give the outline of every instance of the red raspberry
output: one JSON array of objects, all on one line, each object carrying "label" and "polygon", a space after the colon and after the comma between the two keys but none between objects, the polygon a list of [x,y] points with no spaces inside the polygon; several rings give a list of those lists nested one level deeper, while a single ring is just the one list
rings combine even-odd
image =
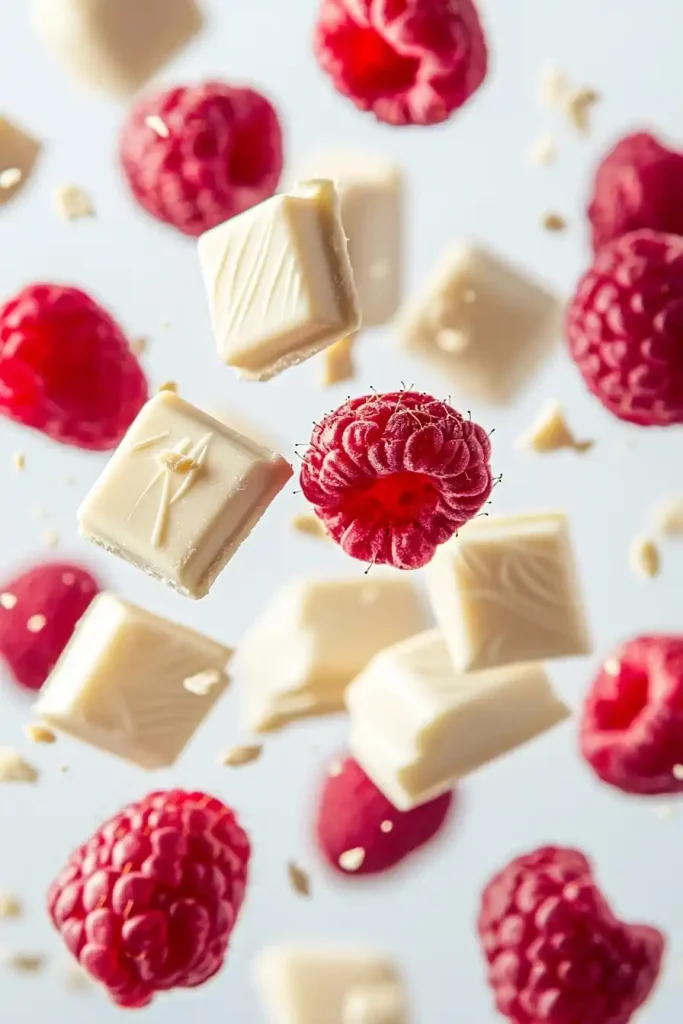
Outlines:
[{"label": "red raspberry", "polygon": [[488,65],[487,44],[477,10],[471,0],[322,0],[315,33],[314,48],[320,67],[330,76],[337,91],[346,96],[360,109],[371,111],[378,120],[394,125],[429,125],[445,121],[471,97],[484,81]]},{"label": "red raspberry", "polygon": [[371,563],[385,563],[401,569],[416,569],[430,562],[436,549],[479,512],[491,493],[490,442],[485,430],[448,405],[424,393],[406,391],[368,395],[349,400],[315,426],[301,472],[301,490],[325,526],[327,533],[352,557]]},{"label": "red raspberry", "polygon": [[6,662],[16,682],[26,689],[35,691],[41,688],[69,640],[77,624],[100,589],[99,583],[87,570],[68,562],[38,564],[5,584],[0,584],[0,653]]},{"label": "red raspberry", "polygon": [[683,780],[674,775],[675,766],[683,763],[683,636],[652,635],[637,637],[618,648],[604,663],[585,698],[580,726],[581,753],[601,780],[627,793],[653,795],[683,792]]},{"label": "red raspberry", "polygon": [[0,308],[0,412],[13,420],[41,431],[54,440],[84,449],[109,450],[117,446],[149,395],[145,376],[122,331],[111,316],[85,293],[73,287],[41,283],[26,287]]},{"label": "red raspberry", "polygon": [[516,858],[492,878],[483,891],[477,927],[488,966],[489,982],[494,992],[498,1011],[515,1024],[626,1024],[649,996],[659,975],[665,940],[658,928],[625,924],[616,918],[594,881],[589,861],[579,851],[548,846]]},{"label": "red raspberry", "polygon": [[[334,763],[326,777],[319,799],[316,824],[316,840],[321,853],[332,868],[345,875],[379,874],[391,869],[413,852],[434,838],[446,823],[453,804],[453,792],[448,792],[409,811],[398,811],[377,788],[353,758],[347,757],[342,761]],[[344,852],[362,850],[362,860],[358,867],[344,867]]]},{"label": "red raspberry", "polygon": [[212,81],[196,86],[182,86],[144,97],[133,107],[121,132],[119,152],[123,173],[136,200],[150,215],[187,235],[197,236],[273,195],[280,179],[283,166],[282,132],[277,114],[268,100],[253,89],[235,87],[221,82]]},{"label": "red raspberry", "polygon": [[231,810],[219,800],[201,792],[158,791],[127,807],[100,827],[90,839],[72,855],[48,893],[48,909],[53,922],[68,949],[92,978],[104,986],[116,1005],[133,1009],[149,1005],[158,991],[201,986],[220,970],[245,893],[250,855],[250,841]]},{"label": "red raspberry", "polygon": [[593,195],[588,208],[588,217],[592,227],[592,239],[595,252],[611,240],[642,228],[683,235],[683,154],[666,148],[651,133],[639,132],[623,137],[599,164],[594,180]]},{"label": "red raspberry", "polygon": [[683,238],[644,230],[623,236],[600,250],[592,267],[582,276],[568,312],[567,331],[569,350],[588,388],[612,414],[623,420],[643,426],[666,426],[683,422]]}]

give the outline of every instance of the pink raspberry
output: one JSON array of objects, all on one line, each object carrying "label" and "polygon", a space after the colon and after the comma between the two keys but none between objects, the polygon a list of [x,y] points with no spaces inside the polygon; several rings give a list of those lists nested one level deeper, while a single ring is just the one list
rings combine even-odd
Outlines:
[{"label": "pink raspberry", "polygon": [[283,169],[282,131],[276,111],[269,101],[254,89],[210,81],[200,85],[175,87],[140,99],[130,113],[120,135],[119,156],[124,175],[135,199],[153,217],[190,236],[197,236],[273,195]]},{"label": "pink raspberry", "polygon": [[485,80],[488,64],[487,44],[477,10],[471,0],[322,0],[315,33],[314,49],[319,65],[330,77],[337,91],[346,96],[361,110],[371,111],[378,120],[394,125],[429,125],[445,121],[473,95]]},{"label": "pink raspberry", "polygon": [[436,549],[479,512],[491,493],[490,440],[484,429],[444,403],[424,393],[407,391],[363,396],[349,400],[327,416],[314,429],[301,472],[301,489],[330,535],[350,556],[369,563],[392,565],[400,569],[416,569],[430,562]]},{"label": "pink raspberry", "polygon": [[683,238],[645,230],[623,236],[601,249],[592,266],[580,280],[567,314],[567,334],[569,350],[588,388],[609,412],[623,420],[643,426],[667,426],[683,422]]},{"label": "pink raspberry", "polygon": [[221,969],[245,893],[250,855],[250,841],[231,810],[219,800],[200,792],[173,790],[152,793],[139,802],[131,804],[99,828],[90,839],[72,855],[49,891],[47,908],[68,950],[94,980],[103,985],[116,1005],[134,1009],[149,1005],[156,993],[175,988],[193,988],[202,985]]},{"label": "pink raspberry", "polygon": [[595,251],[614,239],[636,230],[645,228],[683,236],[683,154],[667,148],[652,135],[645,131],[624,136],[602,160],[595,175],[592,197],[588,209],[588,216],[592,229],[592,240]]},{"label": "pink raspberry", "polygon": [[579,851],[548,846],[516,858],[495,875],[483,891],[477,928],[488,965],[488,977],[499,1013],[514,1024],[626,1024],[649,996],[659,975],[666,940],[658,929],[644,925],[629,925],[616,918],[593,879],[591,865]]}]

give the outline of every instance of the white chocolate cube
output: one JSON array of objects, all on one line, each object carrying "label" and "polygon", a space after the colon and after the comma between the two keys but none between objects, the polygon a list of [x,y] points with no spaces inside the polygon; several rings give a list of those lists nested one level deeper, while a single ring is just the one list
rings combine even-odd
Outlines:
[{"label": "white chocolate cube", "polygon": [[434,363],[439,371],[449,376],[464,395],[499,405],[511,401],[538,369],[560,336],[561,305],[555,296],[523,272],[481,247],[460,244],[448,252],[423,291],[400,316],[399,333],[401,344],[412,353]]},{"label": "white chocolate cube", "polygon": [[[352,1024],[348,1017],[348,1002],[354,993],[388,985],[401,986],[401,980],[395,964],[389,957],[370,949],[288,944],[265,949],[256,960],[254,974],[255,986],[267,1016],[268,1024]],[[405,1024],[400,1020],[395,1024]]]},{"label": "white chocolate cube", "polygon": [[425,629],[426,617],[420,598],[411,581],[402,576],[375,574],[373,578],[359,577],[343,580],[296,580],[281,589],[239,646],[239,659],[244,678],[243,695],[246,724],[250,730],[259,732],[273,730],[298,719],[343,710],[345,687],[380,649]]},{"label": "white chocolate cube", "polygon": [[300,183],[290,194],[277,195],[205,233],[199,239],[198,250],[209,301],[214,332],[220,357],[243,378],[264,381],[303,361],[359,328],[361,319],[335,187],[329,180]]},{"label": "white chocolate cube", "polygon": [[455,672],[442,634],[434,629],[380,652],[348,688],[346,697],[350,718],[350,752],[385,796],[401,811],[421,804],[452,788],[459,778],[528,741],[567,718],[570,710],[554,694],[541,664],[519,664],[465,675]]},{"label": "white chocolate cube", "polygon": [[[104,592],[92,602],[42,690],[33,711],[43,721],[58,730],[149,770],[172,765],[229,684],[225,671],[234,651],[194,631],[162,618]],[[185,688],[185,681],[202,673],[211,674],[212,686]]]},{"label": "white chocolate cube", "polygon": [[46,47],[78,82],[93,90],[123,97],[134,93],[175,56],[203,27],[203,18],[196,0],[32,0],[32,20],[35,31]]},{"label": "white chocolate cube", "polygon": [[185,596],[201,599],[293,473],[287,461],[166,390],[147,401],[77,513],[81,535],[171,586]]},{"label": "white chocolate cube", "polygon": [[457,670],[462,672],[482,669],[523,661],[537,661],[591,654],[591,642],[577,577],[567,518],[561,511],[483,518],[468,523],[455,537],[440,547],[426,572],[429,593],[435,613]]},{"label": "white chocolate cube", "polygon": [[401,298],[403,271],[403,243],[404,191],[402,170],[397,164],[378,155],[351,151],[329,151],[314,155],[300,174],[300,179],[319,178],[334,180],[339,193],[342,223],[347,236],[348,251],[362,314],[363,327],[385,324],[396,314]]},{"label": "white chocolate cube", "polygon": [[0,116],[0,206],[4,205],[26,185],[33,171],[41,150],[41,143],[17,125]]}]

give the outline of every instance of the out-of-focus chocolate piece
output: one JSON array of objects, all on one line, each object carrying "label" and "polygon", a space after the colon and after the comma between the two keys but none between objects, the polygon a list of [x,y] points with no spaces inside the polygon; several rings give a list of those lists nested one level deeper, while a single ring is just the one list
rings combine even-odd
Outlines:
[{"label": "out-of-focus chocolate piece", "polygon": [[0,117],[0,206],[5,204],[24,188],[32,174],[42,148],[40,142],[17,125],[4,117]]}]

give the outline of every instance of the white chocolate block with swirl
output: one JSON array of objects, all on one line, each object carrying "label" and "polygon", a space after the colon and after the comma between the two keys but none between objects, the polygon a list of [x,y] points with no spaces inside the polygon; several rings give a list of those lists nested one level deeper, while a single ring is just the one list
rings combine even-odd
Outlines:
[{"label": "white chocolate block with swirl", "polygon": [[290,193],[275,196],[199,237],[198,250],[208,296],[215,336],[221,358],[244,378],[263,381],[308,358],[360,328],[361,316],[340,215],[338,194],[331,180],[304,182]]},{"label": "white chocolate block with swirl", "polygon": [[489,517],[470,522],[452,540],[441,546],[426,572],[429,593],[436,616],[458,671],[471,671],[523,661],[536,661],[591,654],[591,641],[578,581],[567,518],[561,511],[521,515]]},{"label": "white chocolate block with swirl", "polygon": [[292,475],[292,468],[284,459],[166,390],[147,401],[77,513],[81,535],[171,586],[186,597],[205,597],[213,582]]},{"label": "white chocolate block with swirl", "polygon": [[[234,651],[188,628],[168,621],[106,592],[92,602],[42,690],[33,710],[35,715],[54,728],[102,750],[132,762],[146,770],[171,766],[228,686],[226,668]],[[207,684],[200,690],[185,687],[184,681],[205,673]]]},{"label": "white chocolate block with swirl", "polygon": [[441,632],[433,629],[380,652],[347,689],[346,700],[350,718],[349,746],[354,757],[384,795],[400,810],[409,810],[451,789],[458,779],[528,741],[567,718],[569,710],[554,694],[542,665],[522,664],[466,674],[455,671]]},{"label": "white chocolate block with swirl", "polygon": [[399,315],[399,337],[401,345],[411,353],[433,363],[440,372],[447,375],[464,395],[501,406],[514,399],[549,355],[560,336],[561,304],[543,285],[485,248],[462,243],[447,252],[423,291]]}]

